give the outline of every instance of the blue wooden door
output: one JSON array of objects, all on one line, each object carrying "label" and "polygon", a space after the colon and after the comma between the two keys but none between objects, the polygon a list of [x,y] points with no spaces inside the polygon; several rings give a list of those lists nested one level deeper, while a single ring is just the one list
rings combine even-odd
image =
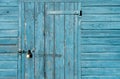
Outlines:
[{"label": "blue wooden door", "polygon": [[22,55],[18,54],[18,50],[21,49],[20,37],[21,35],[20,36],[19,25],[19,1],[17,0],[0,0],[0,79],[21,79],[20,73],[21,67],[20,69],[21,65],[21,56]]},{"label": "blue wooden door", "polygon": [[[22,54],[22,79],[79,79],[80,76],[78,72],[79,72],[80,68],[79,70],[78,51],[78,32],[80,16],[81,4],[80,2],[69,2],[60,1],[62,2],[48,1],[28,1],[26,0],[21,3],[22,7],[21,6],[22,14],[22,28],[23,32],[22,33],[23,44],[23,48],[25,51],[26,52]],[[32,51],[32,58],[26,58],[27,53],[28,49]],[[35,49],[35,51],[33,51],[31,50]]]},{"label": "blue wooden door", "polygon": [[36,18],[35,23],[36,24],[35,29],[35,46],[36,50],[35,55],[35,75],[36,79],[78,79],[78,68],[79,70],[78,63],[78,41],[78,27],[79,29],[78,22],[79,22],[78,19],[80,16],[79,17],[81,7],[81,3],[77,2],[72,3],[66,2],[47,2],[45,3],[36,3],[35,18]]}]

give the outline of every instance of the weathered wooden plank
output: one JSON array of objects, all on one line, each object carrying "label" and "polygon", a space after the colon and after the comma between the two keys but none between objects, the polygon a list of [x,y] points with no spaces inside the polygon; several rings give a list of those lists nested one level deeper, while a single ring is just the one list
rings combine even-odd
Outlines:
[{"label": "weathered wooden plank", "polygon": [[105,53],[110,52],[119,52],[120,50],[119,51],[120,46],[118,45],[82,45],[81,51],[84,52],[107,52]]},{"label": "weathered wooden plank", "polygon": [[47,11],[48,16],[49,14],[52,15],[79,15],[79,10],[77,11],[78,10],[74,11],[76,10],[67,11],[59,10],[61,11],[57,10],[59,11],[55,10],[57,11]]},{"label": "weathered wooden plank", "polygon": [[[5,70],[10,69],[17,69],[17,61],[0,61],[0,69],[7,69]],[[9,74],[9,73],[8,72],[8,74]]]},{"label": "weathered wooden plank", "polygon": [[[25,60],[26,56],[27,55],[23,54],[20,56],[22,57],[21,64],[21,78],[24,79],[25,77]],[[24,11],[25,7],[25,3],[23,2],[21,2],[21,26],[25,26],[25,17],[24,19],[25,15],[25,11],[24,13],[25,9]],[[25,35],[25,31],[22,31],[25,30],[25,27],[21,27],[21,32],[22,30],[21,35],[21,38],[22,42],[21,40],[22,44],[21,42],[22,47],[21,45],[22,48],[21,49],[25,50],[25,43],[24,39]]]},{"label": "weathered wooden plank", "polygon": [[120,15],[83,15],[82,19],[83,23],[84,21],[87,22],[85,21],[89,22],[88,21],[92,22],[95,21],[93,22],[99,21],[103,21],[101,22],[105,21],[104,22],[110,21],[110,22],[114,21],[112,22],[119,21],[120,21]]},{"label": "weathered wooden plank", "polygon": [[17,7],[18,6],[18,2],[2,2],[1,1],[0,6],[4,7],[2,6],[10,7],[8,6],[12,7],[10,6]]},{"label": "weathered wooden plank", "polygon": [[81,64],[82,68],[119,68],[120,67],[120,63],[119,65],[120,61],[116,61],[112,60],[114,61],[110,60],[112,61],[108,60],[109,61],[105,60],[107,61],[103,60],[103,61],[98,60],[100,61],[96,60],[97,61],[93,60],[95,61],[91,61],[87,60],[89,61],[81,61]]},{"label": "weathered wooden plank", "polygon": [[0,77],[0,79],[16,79],[18,77]]},{"label": "weathered wooden plank", "polygon": [[17,46],[14,46],[11,45],[7,46],[0,46],[0,52],[3,53],[12,53],[17,52]]},{"label": "weathered wooden plank", "polygon": [[105,29],[110,30],[115,29],[117,29],[115,30],[120,29],[120,24],[119,26],[120,22],[82,22],[81,25],[81,29],[83,29],[88,30],[86,29],[95,30],[96,29],[101,30]]},{"label": "weathered wooden plank", "polygon": [[[74,15],[65,15],[65,79],[74,79]],[[74,3],[66,3],[65,6],[65,10],[69,10],[74,9]]]},{"label": "weathered wooden plank", "polygon": [[[55,28],[54,23],[54,16],[52,15],[48,15],[46,16],[45,17],[45,54],[54,54],[55,53],[54,48],[54,39],[55,41],[54,32],[55,34],[54,29],[55,29],[54,26]],[[53,62],[55,61],[53,57],[51,56],[47,56],[43,59],[45,59],[45,69],[46,73],[45,76],[46,74],[46,79],[49,78],[50,79],[54,79],[55,75],[54,66],[55,63]],[[54,10],[55,6],[54,8],[54,3],[46,3],[45,7],[46,11],[49,10]]]},{"label": "weathered wooden plank", "polygon": [[43,35],[44,31],[44,24],[45,26],[44,21],[44,7],[45,9],[44,5],[46,5],[44,3],[40,3],[36,2],[35,5],[36,5],[35,10],[35,16],[36,14],[35,19],[36,19],[35,22],[36,26],[35,27],[35,46],[36,50],[35,55],[35,79],[40,79],[38,78],[44,79],[44,74],[45,70],[44,72],[45,68],[44,70],[45,67],[44,66],[45,60],[44,62],[44,57],[45,56],[41,57],[37,54],[44,54],[44,33]]},{"label": "weathered wooden plank", "polygon": [[7,45],[13,44],[11,45],[15,44],[14,45],[18,43],[18,42],[17,38],[0,38],[0,45],[3,44],[1,45],[6,45],[9,44]]},{"label": "weathered wooden plank", "polygon": [[119,37],[120,35],[120,31],[118,30],[82,30],[82,37]]},{"label": "weathered wooden plank", "polygon": [[0,15],[1,19],[0,17],[0,21],[4,22],[5,21],[10,21],[11,22],[12,21],[17,22],[18,21],[18,17],[16,16],[8,16]]},{"label": "weathered wooden plank", "polygon": [[0,3],[12,2],[18,2],[18,0],[0,0]]},{"label": "weathered wooden plank", "polygon": [[84,60],[120,60],[120,54],[118,53],[82,53],[81,55],[81,59]]},{"label": "weathered wooden plank", "polygon": [[[58,54],[62,56],[60,57],[56,57],[55,60],[55,79],[64,79],[64,15],[55,15],[55,54]],[[60,10],[64,11],[64,3],[55,3],[55,10]]]},{"label": "weathered wooden plank", "polygon": [[115,76],[120,75],[120,68],[82,68],[82,75],[87,76],[113,76],[111,75]]},{"label": "weathered wooden plank", "polygon": [[119,45],[120,43],[120,38],[82,38],[81,43],[81,44],[88,45]]},{"label": "weathered wooden plank", "polygon": [[24,0],[24,2],[80,2],[82,0]]},{"label": "weathered wooden plank", "polygon": [[[81,63],[79,63],[80,61],[79,62],[80,55],[78,55],[82,52],[79,52],[79,45],[77,44],[79,44],[78,40],[80,32],[79,34],[79,26],[80,28],[79,23],[79,17],[80,16],[76,15],[74,17],[74,30],[73,28],[74,32],[74,79],[82,79],[80,78],[79,77],[79,72],[80,74],[79,69],[82,67],[78,65]],[[81,3],[74,3],[74,7],[75,5],[74,10],[79,10],[80,12],[81,8]],[[79,40],[80,40],[80,39],[79,38]],[[78,57],[79,57],[79,58],[78,59]]]},{"label": "weathered wooden plank", "polygon": [[[9,53],[5,54],[0,54],[0,61],[7,61],[8,59],[8,62],[14,60],[12,61],[17,61],[18,59],[17,58],[17,54],[15,53],[10,54],[12,53],[9,54]],[[16,65],[14,63],[11,64]]]},{"label": "weathered wooden plank", "polygon": [[35,6],[34,8],[34,3],[28,2],[29,3],[25,3],[25,12],[24,10],[25,14],[25,32],[26,30],[25,37],[26,41],[25,44],[25,48],[28,52],[29,49],[32,53],[32,58],[31,59],[27,59],[26,57],[25,62],[26,62],[25,65],[25,73],[26,71],[25,75],[26,73],[25,78],[28,79],[34,79],[34,52],[33,54],[32,49],[34,49],[34,20],[35,14],[34,16],[35,12],[34,13],[35,9],[34,11]]},{"label": "weathered wooden plank", "polygon": [[116,75],[118,76],[82,76],[82,79],[120,79],[120,76]]},{"label": "weathered wooden plank", "polygon": [[100,1],[96,0],[82,0],[81,3],[82,1],[82,5],[86,6],[91,5],[119,5],[120,1],[118,0],[110,0],[112,1],[107,0],[103,1],[105,0],[98,0]]},{"label": "weathered wooden plank", "polygon": [[[22,4],[20,0],[19,1],[19,5],[18,9],[19,13],[18,15],[19,15],[18,28],[19,33],[18,31],[19,35],[18,36],[18,48],[19,52],[22,48],[23,51],[22,46],[22,37],[21,39],[22,35],[22,31],[23,31],[21,27],[22,27],[22,22],[21,24],[22,20],[21,22],[22,16],[21,17],[22,13],[22,10],[21,5],[22,7],[21,3]],[[17,79],[22,79],[22,64],[21,66],[22,62],[22,55],[21,54],[17,54],[18,61],[17,61],[18,63],[17,67],[18,65],[17,70]],[[23,52],[22,51],[22,53],[23,53]]]},{"label": "weathered wooden plank", "polygon": [[6,23],[1,22],[0,25],[0,30],[17,30],[18,28],[18,24],[16,23],[10,23],[6,22]]},{"label": "weathered wooden plank", "polygon": [[102,6],[98,7],[84,7],[82,8],[83,14],[114,14],[112,15],[116,14],[119,14],[120,13],[119,8],[120,10],[120,7],[115,7],[105,6]]},{"label": "weathered wooden plank", "polygon": [[10,69],[6,70],[0,70],[0,77],[17,77],[17,71],[13,69],[14,70],[8,70]]},{"label": "weathered wooden plank", "polygon": [[7,37],[17,37],[18,35],[18,31],[16,30],[0,30],[0,37],[4,37],[2,38]]},{"label": "weathered wooden plank", "polygon": [[[78,32],[77,37],[78,35],[77,41],[78,39],[78,46],[77,44],[78,48],[78,50],[77,54],[78,52],[77,56],[78,60],[78,65],[77,63],[78,67],[77,71],[78,77],[78,79],[82,79],[81,72],[81,52],[82,54],[81,47],[81,39],[82,41],[81,34],[81,22],[82,24],[81,20],[82,22],[81,18],[83,18],[81,16],[77,16],[78,18],[77,17],[78,21],[77,25],[78,29]],[[78,9],[81,10],[82,6],[81,8],[81,3],[78,4]]]},{"label": "weathered wooden plank", "polygon": [[18,15],[18,11],[19,13],[18,9],[19,11],[18,7],[0,7],[0,15]]}]

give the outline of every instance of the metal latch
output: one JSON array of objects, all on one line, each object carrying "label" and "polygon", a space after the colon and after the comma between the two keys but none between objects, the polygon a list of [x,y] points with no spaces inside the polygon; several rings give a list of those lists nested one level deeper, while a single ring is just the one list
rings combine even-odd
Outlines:
[{"label": "metal latch", "polygon": [[80,10],[80,16],[82,16],[82,10]]}]

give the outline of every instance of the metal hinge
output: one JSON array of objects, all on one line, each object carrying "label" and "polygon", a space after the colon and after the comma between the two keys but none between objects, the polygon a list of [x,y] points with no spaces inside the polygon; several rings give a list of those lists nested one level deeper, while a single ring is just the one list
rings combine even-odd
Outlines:
[{"label": "metal hinge", "polygon": [[80,16],[82,16],[82,10],[80,10]]}]

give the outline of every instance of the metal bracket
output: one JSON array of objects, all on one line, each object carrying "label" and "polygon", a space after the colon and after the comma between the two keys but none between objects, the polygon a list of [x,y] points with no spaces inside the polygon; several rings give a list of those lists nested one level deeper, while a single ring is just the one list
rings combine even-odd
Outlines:
[{"label": "metal bracket", "polygon": [[82,10],[80,10],[80,16],[82,16]]}]

